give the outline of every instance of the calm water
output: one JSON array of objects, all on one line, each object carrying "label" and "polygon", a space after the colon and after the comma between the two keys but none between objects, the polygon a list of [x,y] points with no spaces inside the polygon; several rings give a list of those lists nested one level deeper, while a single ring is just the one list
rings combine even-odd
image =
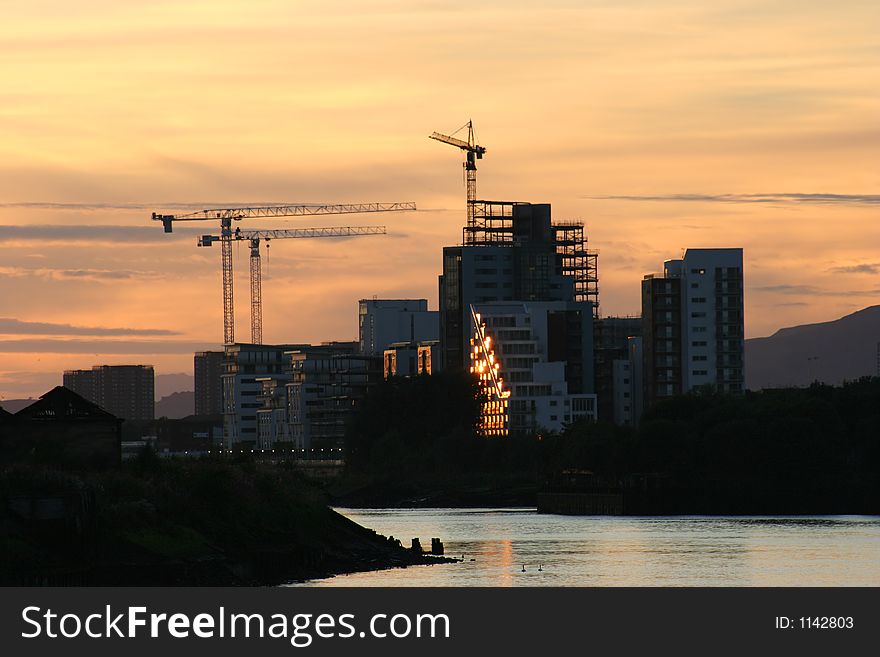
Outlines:
[{"label": "calm water", "polygon": [[812,517],[672,517],[664,518],[602,517],[574,517],[537,514],[533,509],[395,509],[367,510],[339,509],[345,516],[384,535],[395,535],[408,547],[411,537],[420,537],[423,546],[429,548],[431,536],[443,539],[447,556],[465,557],[465,562],[347,575],[307,583],[320,586],[808,586],[880,585],[880,517],[844,516]]}]

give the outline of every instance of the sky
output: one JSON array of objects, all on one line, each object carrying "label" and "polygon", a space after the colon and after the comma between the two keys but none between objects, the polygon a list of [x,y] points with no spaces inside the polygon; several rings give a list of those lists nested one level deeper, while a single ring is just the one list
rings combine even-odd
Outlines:
[{"label": "sky", "polygon": [[[264,342],[309,342],[356,338],[359,298],[425,298],[436,308],[442,246],[459,243],[466,210],[460,151],[426,138],[433,131],[452,133],[471,118],[487,155],[479,162],[478,197],[552,203],[554,220],[583,220],[599,259],[601,312],[606,315],[639,313],[640,279],[689,247],[744,247],[747,338],[768,335],[782,327],[837,318],[880,300],[880,4],[873,0],[767,0],[446,1],[307,1],[35,0],[4,4],[0,48],[0,400],[39,395],[60,382],[62,370],[102,364],[148,363],[159,373],[192,372],[192,351],[218,347],[223,340],[219,248],[196,248],[197,234],[218,232],[214,224],[187,224],[168,236],[149,214],[246,204],[416,201],[419,212],[248,222],[249,228],[385,224],[388,236],[276,241],[263,256]],[[237,338],[248,340],[247,247],[235,247]]]}]

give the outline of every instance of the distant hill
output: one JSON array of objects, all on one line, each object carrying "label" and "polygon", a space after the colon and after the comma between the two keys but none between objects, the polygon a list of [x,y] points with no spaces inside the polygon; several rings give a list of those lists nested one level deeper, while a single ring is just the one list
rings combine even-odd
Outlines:
[{"label": "distant hill", "polygon": [[39,400],[36,398],[31,399],[18,399],[0,400],[0,407],[10,413],[15,413]]},{"label": "distant hill", "polygon": [[833,321],[781,329],[771,336],[746,340],[745,346],[746,386],[754,390],[768,387],[805,386],[816,380],[829,384],[839,384],[845,380],[853,380],[863,376],[876,376],[878,365],[878,343],[880,339],[880,305],[869,307]]},{"label": "distant hill", "polygon": [[155,404],[156,408],[155,413],[156,418],[166,417],[170,419],[179,419],[194,414],[194,394],[191,390],[190,391],[176,392],[162,398]]},{"label": "distant hill", "polygon": [[184,373],[173,373],[171,374],[157,374],[155,377],[155,396],[157,400],[170,395],[175,392],[194,391],[194,379],[193,375]]}]

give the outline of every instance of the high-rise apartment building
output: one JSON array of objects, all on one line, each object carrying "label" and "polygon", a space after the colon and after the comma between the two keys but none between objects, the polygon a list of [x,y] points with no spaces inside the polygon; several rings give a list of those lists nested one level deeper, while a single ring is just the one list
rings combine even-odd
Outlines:
[{"label": "high-rise apartment building", "polygon": [[647,275],[642,282],[642,315],[645,399],[648,406],[659,399],[701,388],[707,388],[727,393],[741,393],[744,388],[744,314],[743,291],[743,253],[741,248],[688,249],[682,259],[665,261],[663,275]]},{"label": "high-rise apartment building", "polygon": [[257,409],[263,407],[263,402],[257,398],[264,394],[264,382],[260,380],[267,377],[280,378],[286,381],[289,377],[286,353],[309,346],[302,344],[272,345],[261,345],[237,343],[225,346],[224,372],[222,376],[223,390],[224,447],[235,449],[255,448],[258,444]]},{"label": "high-rise apartment building", "polygon": [[637,336],[627,338],[627,350],[623,356],[612,361],[613,378],[610,395],[613,403],[611,419],[617,426],[637,426],[643,412],[644,399],[642,338]]},{"label": "high-rise apartment building", "polygon": [[437,340],[439,331],[439,319],[437,311],[429,311],[427,299],[361,299],[359,303],[359,349],[361,354],[367,356],[382,356],[383,352],[392,344],[402,342],[423,342]]},{"label": "high-rise apartment building", "polygon": [[617,376],[623,366],[615,363],[620,360],[628,360],[629,342],[631,338],[641,336],[642,328],[641,317],[608,316],[597,319],[594,323],[595,389],[598,401],[598,415],[604,421],[610,421],[618,416],[614,409],[621,406],[618,402],[630,391],[621,389],[619,385],[628,377]]},{"label": "high-rise apartment building", "polygon": [[318,345],[302,344],[271,345],[235,344],[226,346],[224,382],[224,447],[239,450],[257,449],[266,450],[279,446],[312,456],[339,453],[344,445],[345,423],[356,404],[365,394],[368,387],[382,380],[382,356],[361,356],[358,341],[326,342]]},{"label": "high-rise apartment building", "polygon": [[475,211],[479,220],[479,229],[465,234],[469,238],[464,246],[445,247],[443,251],[443,272],[439,279],[440,327],[440,366],[456,369],[469,368],[471,323],[470,306],[494,302],[521,301],[592,301],[594,309],[597,299],[595,254],[587,252],[582,223],[552,224],[550,204],[513,203],[481,201],[476,206]]},{"label": "high-rise apartment building", "polygon": [[438,341],[428,341],[424,342],[406,342],[392,343],[383,353],[383,375],[386,379],[394,376],[409,377],[419,375],[429,375],[434,373],[433,366],[434,357],[438,349]]},{"label": "high-rise apartment building", "polygon": [[471,317],[470,371],[478,377],[484,395],[481,431],[486,436],[503,436],[510,433],[531,434],[546,430],[559,431],[567,424],[584,419],[596,420],[596,396],[593,392],[593,306],[592,302],[552,301],[548,302],[490,302],[473,306]]},{"label": "high-rise apartment building", "polygon": [[115,416],[127,420],[153,420],[155,415],[155,379],[153,367],[146,365],[104,365],[94,367],[89,370],[75,370],[65,371],[63,375],[63,385]]},{"label": "high-rise apartment building", "polygon": [[346,423],[369,387],[380,382],[382,378],[382,357],[361,355],[357,342],[330,342],[317,345],[303,345],[284,353],[285,364],[282,372],[256,378],[261,388],[255,399],[261,405],[256,409],[257,437],[255,448],[263,450],[275,449],[292,450],[300,457],[317,458],[339,458],[344,447]]},{"label": "high-rise apartment building", "polygon": [[199,416],[212,415],[221,415],[223,411],[223,387],[222,378],[224,371],[224,363],[225,353],[220,351],[197,352],[194,356],[194,395],[195,415]]},{"label": "high-rise apartment building", "polygon": [[290,354],[291,379],[287,386],[288,418],[291,435],[295,444],[303,447],[310,456],[325,456],[335,453],[341,453],[345,444],[346,423],[369,388],[382,381],[382,357],[358,354],[355,349],[345,351],[325,345],[319,345]]}]

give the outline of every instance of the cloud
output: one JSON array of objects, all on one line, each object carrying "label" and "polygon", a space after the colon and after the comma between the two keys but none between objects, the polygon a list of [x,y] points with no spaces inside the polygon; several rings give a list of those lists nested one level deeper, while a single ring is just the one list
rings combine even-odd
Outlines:
[{"label": "cloud", "polygon": [[818,294],[818,288],[806,285],[791,285],[781,284],[779,285],[762,286],[753,288],[754,291],[761,292],[765,292],[783,294]]},{"label": "cloud", "polygon": [[764,204],[807,204],[830,205],[880,205],[880,195],[864,194],[799,193],[772,193],[768,194],[690,194],[593,196],[581,197],[596,200],[618,200],[629,201],[680,202],[735,203]]},{"label": "cloud", "polygon": [[804,295],[834,297],[853,297],[870,296],[880,294],[880,289],[866,290],[828,290],[809,285],[796,285],[781,284],[777,285],[761,286],[752,288],[753,291],[779,294],[786,295]]},{"label": "cloud", "polygon": [[78,269],[28,268],[22,267],[0,267],[0,275],[15,278],[31,276],[52,280],[77,280],[112,281],[138,279],[159,278],[163,274],[149,271],[89,269],[82,268]]},{"label": "cloud", "polygon": [[127,335],[138,336],[150,336],[179,335],[179,332],[165,329],[144,329],[76,326],[70,324],[24,321],[11,318],[0,318],[0,334],[7,335],[57,335],[110,336],[123,336]]},{"label": "cloud", "polygon": [[137,354],[141,355],[160,354],[189,354],[199,351],[203,351],[213,346],[203,342],[163,341],[82,340],[42,339],[27,339],[25,340],[0,340],[0,353],[44,353],[105,355],[112,354]]},{"label": "cloud", "polygon": [[[173,239],[192,239],[195,232],[165,233],[157,223],[151,226],[113,225],[34,224],[30,225],[0,225],[0,243],[38,242],[42,245],[57,243],[69,244],[78,243],[100,244],[139,243],[149,243],[165,241]],[[145,217],[145,224],[150,218]]]},{"label": "cloud", "polygon": [[876,274],[880,273],[880,263],[865,263],[846,266],[840,266],[831,268],[827,271],[834,273],[859,273]]},{"label": "cloud", "polygon": [[263,206],[285,205],[284,203],[272,202],[163,202],[151,203],[99,203],[28,201],[23,202],[16,202],[0,203],[0,208],[21,209],[83,210],[138,210],[161,211],[182,210],[191,210],[195,211],[210,208],[237,208]]}]

